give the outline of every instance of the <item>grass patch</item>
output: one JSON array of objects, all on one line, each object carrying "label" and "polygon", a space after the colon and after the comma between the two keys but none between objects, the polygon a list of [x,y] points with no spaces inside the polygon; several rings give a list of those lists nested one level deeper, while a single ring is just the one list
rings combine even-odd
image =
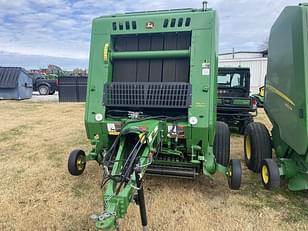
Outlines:
[{"label": "grass patch", "polygon": [[245,207],[254,210],[259,210],[263,208],[263,207],[267,207],[275,210],[280,212],[283,207],[283,213],[282,215],[286,222],[297,223],[307,221],[308,213],[307,203],[308,203],[307,195],[303,192],[293,192],[288,190],[286,185],[282,185],[281,188],[274,191],[268,191],[263,188],[261,184],[258,188],[258,186],[251,184],[247,191],[249,195],[254,200],[242,202]]},{"label": "grass patch", "polygon": [[89,191],[90,187],[94,187],[84,182],[79,182],[79,181],[75,183],[74,184],[72,187],[72,191],[74,196],[77,197],[82,197],[86,195]]},{"label": "grass patch", "polygon": [[17,137],[23,135],[27,132],[25,131],[32,128],[32,126],[28,125],[21,125],[17,127],[15,127],[7,131],[1,132],[0,135],[0,142],[4,142],[10,140],[12,140],[14,138],[19,138]]},{"label": "grass patch", "polygon": [[[0,201],[1,207],[0,230],[95,230],[94,223],[88,220],[88,215],[95,211],[100,211],[102,206],[100,185],[101,173],[96,164],[89,162],[83,175],[79,177],[70,176],[67,170],[67,160],[69,151],[76,148],[80,148],[86,151],[92,148],[86,137],[84,125],[84,104],[76,104],[72,103],[62,104],[50,102],[46,103],[20,102],[0,102],[0,112],[5,119],[0,131],[0,162],[3,166],[0,182]],[[298,193],[288,192],[285,187],[277,192],[269,192],[264,190],[258,174],[252,174],[244,168],[242,189],[235,194],[228,189],[224,178],[218,176],[211,180],[204,176],[195,181],[189,180],[171,179],[160,177],[146,177],[144,182],[146,202],[148,213],[150,230],[187,230],[187,226],[191,230],[215,230],[307,230],[306,220],[307,212],[304,203],[307,198],[304,193]],[[124,231],[138,230],[140,226],[139,210],[137,206],[130,205],[125,219],[121,220],[120,228]],[[242,136],[232,134],[232,157],[243,158],[243,144]],[[21,115],[12,121],[11,117],[16,114]],[[274,214],[265,214],[269,210]],[[28,201],[32,203],[18,203]]]},{"label": "grass patch", "polygon": [[63,154],[62,152],[60,156],[60,153],[52,152],[54,153],[49,153],[47,154],[47,158],[51,163],[50,165],[51,167],[56,169],[57,168],[62,167],[61,162],[62,164],[63,158]]}]

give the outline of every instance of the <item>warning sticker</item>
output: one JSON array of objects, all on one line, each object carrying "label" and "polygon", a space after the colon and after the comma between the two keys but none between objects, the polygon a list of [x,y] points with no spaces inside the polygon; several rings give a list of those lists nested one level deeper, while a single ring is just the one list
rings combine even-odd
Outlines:
[{"label": "warning sticker", "polygon": [[210,75],[210,63],[202,63],[202,74],[203,76],[207,76]]},{"label": "warning sticker", "polygon": [[107,128],[109,132],[114,131],[116,131],[115,124],[113,123],[107,123]]},{"label": "warning sticker", "polygon": [[121,128],[122,124],[120,123],[107,123],[107,128],[109,136],[110,135],[119,135]]}]

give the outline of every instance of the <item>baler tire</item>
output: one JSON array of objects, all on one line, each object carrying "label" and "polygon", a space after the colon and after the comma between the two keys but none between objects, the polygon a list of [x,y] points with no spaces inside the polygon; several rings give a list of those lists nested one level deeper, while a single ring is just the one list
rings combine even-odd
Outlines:
[{"label": "baler tire", "polygon": [[240,160],[235,159],[231,159],[229,163],[228,170],[228,184],[230,189],[235,190],[239,190],[241,185],[241,181],[242,171]]},{"label": "baler tire", "polygon": [[261,170],[262,163],[264,159],[271,159],[272,157],[272,152],[271,139],[268,131],[264,124],[257,122],[252,122],[247,125],[244,136],[244,150],[245,162],[247,167],[254,172],[260,172]]},{"label": "baler tire", "polygon": [[82,150],[77,149],[75,150],[74,150],[70,153],[68,161],[68,170],[70,174],[74,176],[78,176],[82,174],[85,169],[86,165],[85,156],[85,152]]},{"label": "baler tire", "polygon": [[230,158],[230,134],[228,125],[226,123],[219,121],[217,121],[216,124],[216,132],[214,142],[214,153],[216,160],[217,163],[223,165],[223,166],[227,166],[229,162]]},{"label": "baler tire", "polygon": [[276,163],[273,159],[264,159],[263,161],[261,173],[261,177],[264,188],[268,190],[272,190],[278,188],[280,185],[280,176],[279,169]]}]

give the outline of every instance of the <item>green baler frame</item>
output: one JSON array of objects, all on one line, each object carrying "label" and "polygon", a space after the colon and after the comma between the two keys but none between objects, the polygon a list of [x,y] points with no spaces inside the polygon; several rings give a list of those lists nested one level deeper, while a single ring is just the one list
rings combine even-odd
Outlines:
[{"label": "green baler frame", "polygon": [[[106,118],[105,112],[105,108],[101,100],[103,96],[102,88],[106,82],[110,82],[112,78],[112,62],[104,63],[104,49],[108,44],[108,55],[107,53],[108,59],[133,57],[136,58],[146,58],[184,56],[190,56],[190,82],[193,88],[192,105],[188,112],[188,117],[197,116],[199,121],[198,125],[187,129],[187,134],[194,134],[187,141],[187,146],[197,145],[200,140],[200,134],[203,133],[203,144],[210,144],[202,146],[204,154],[213,146],[215,131],[216,113],[215,109],[216,103],[216,86],[217,62],[217,32],[216,15],[215,11],[185,10],[178,10],[174,11],[164,11],[144,13],[119,14],[114,17],[101,17],[94,20],[93,24],[91,44],[88,88],[85,120],[88,139],[93,140],[96,134],[102,134],[101,138],[102,148],[108,148],[108,133],[106,126],[108,119],[100,124],[95,119],[95,114],[100,113]],[[114,52],[109,49],[112,47],[111,40],[112,35],[117,35],[143,33],[158,33],[177,32],[179,31],[191,31],[191,50],[182,51],[142,52],[135,53],[133,52]],[[163,23],[166,18],[168,19],[191,18],[191,22],[189,26],[177,27],[178,26],[164,28]],[[133,18],[136,23],[136,30],[112,30],[112,24],[116,22],[117,26],[126,21],[132,21]],[[203,63],[210,63],[210,75],[205,78],[201,78],[201,69]],[[153,29],[145,29],[145,23],[151,21],[156,25]],[[102,87],[97,89],[97,85]],[[204,133],[204,129],[209,130]]]},{"label": "green baler frame", "polygon": [[[92,31],[89,72],[85,118],[85,123],[87,135],[93,147],[85,156],[81,162],[94,160],[103,165],[109,181],[104,195],[104,212],[99,216],[95,216],[97,228],[105,229],[116,228],[116,218],[123,218],[127,211],[128,204],[134,199],[133,194],[137,189],[143,226],[147,226],[142,186],[140,183],[150,164],[164,167],[181,167],[202,170],[204,174],[210,176],[219,171],[230,178],[236,176],[240,179],[240,166],[236,169],[238,174],[228,174],[233,171],[233,164],[228,168],[216,162],[213,150],[216,120],[216,90],[218,29],[216,12],[210,9],[204,10],[184,9],[186,10],[175,10],[121,14],[94,19]],[[113,83],[115,61],[122,60],[141,60],[178,59],[184,58],[189,59],[188,82],[191,86],[191,104],[187,107],[185,116],[168,117],[162,116],[154,116],[147,118],[141,118],[138,108],[129,115],[123,115],[116,118],[108,114],[110,108],[104,100],[106,96],[103,90],[105,83]],[[187,49],[141,50],[134,50],[116,51],[115,46],[115,39],[121,36],[131,36],[176,33],[190,32],[190,45]],[[182,127],[181,145],[173,147],[171,139],[179,145],[178,136],[172,138],[168,130],[170,126]],[[161,155],[169,157],[178,157],[185,152],[190,160],[186,162],[154,159],[153,155]],[[110,156],[111,150],[114,155],[113,163],[110,170],[107,160]],[[128,169],[128,177],[124,178],[119,174]],[[166,107],[154,109],[158,111],[166,111],[170,110]],[[136,82],[132,85],[151,83]],[[128,148],[130,141],[135,147]],[[194,172],[193,176],[198,175],[199,172]],[[113,130],[108,129],[111,123]]]}]

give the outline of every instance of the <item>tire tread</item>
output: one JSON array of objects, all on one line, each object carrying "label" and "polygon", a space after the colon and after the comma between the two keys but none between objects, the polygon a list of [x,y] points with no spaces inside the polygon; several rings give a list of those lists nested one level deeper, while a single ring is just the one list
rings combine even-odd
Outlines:
[{"label": "tire tread", "polygon": [[272,158],[272,154],[271,139],[268,131],[264,124],[257,122],[253,122],[249,124],[248,124],[247,128],[245,132],[245,135],[249,135],[251,140],[251,159],[249,160],[248,161],[245,154],[245,160],[247,167],[251,170],[255,172],[260,172],[263,160]]},{"label": "tire tread", "polygon": [[224,166],[227,166],[229,162],[230,158],[230,134],[228,126],[226,123],[219,121],[217,121],[216,126],[216,132],[214,142],[214,153],[217,163],[218,163]]}]

